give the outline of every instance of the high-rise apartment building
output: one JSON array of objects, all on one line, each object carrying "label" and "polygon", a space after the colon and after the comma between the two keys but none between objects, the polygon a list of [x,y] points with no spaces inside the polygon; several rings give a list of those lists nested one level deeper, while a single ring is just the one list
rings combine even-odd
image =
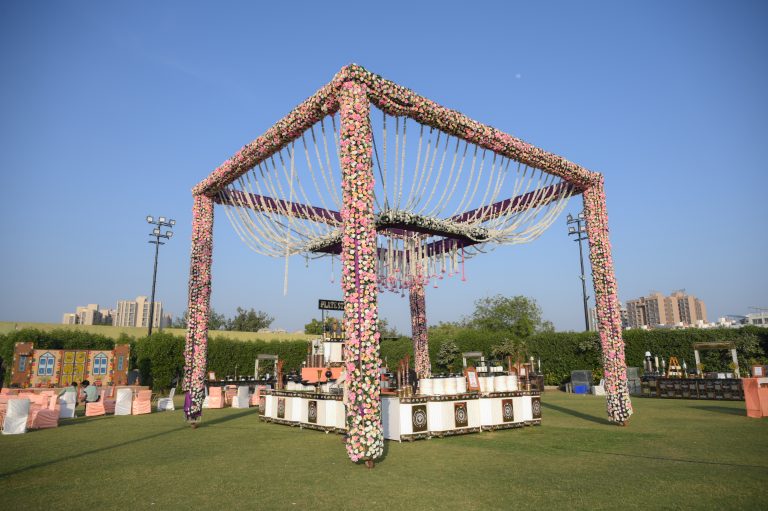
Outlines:
[{"label": "high-rise apartment building", "polygon": [[99,309],[98,304],[90,304],[86,306],[77,306],[75,313],[67,313],[63,314],[62,323],[67,324],[94,325],[112,325],[112,315],[113,311],[109,309]]},{"label": "high-rise apartment building", "polygon": [[[115,326],[134,327],[148,327],[149,323],[150,309],[150,302],[147,296],[139,296],[133,301],[124,300],[118,301],[113,323]],[[153,324],[153,328],[159,328],[162,322],[164,327],[163,312],[162,302],[155,301],[154,305]]]},{"label": "high-rise apartment building", "polygon": [[653,292],[648,296],[627,301],[627,319],[630,327],[637,328],[645,326],[650,327],[661,326],[687,326],[694,325],[700,322],[706,323],[706,307],[704,302],[691,295],[687,295],[683,290],[673,292],[669,297],[657,292]]},{"label": "high-rise apartment building", "polygon": [[[592,331],[597,331],[597,317],[596,308],[593,307],[588,310],[589,330]],[[628,318],[628,314],[627,307],[623,305],[619,301],[619,306],[621,322],[622,329],[629,327]]]}]

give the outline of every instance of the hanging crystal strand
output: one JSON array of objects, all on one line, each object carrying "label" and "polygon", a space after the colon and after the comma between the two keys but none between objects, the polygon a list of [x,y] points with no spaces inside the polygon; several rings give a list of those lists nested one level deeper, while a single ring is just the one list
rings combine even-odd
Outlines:
[{"label": "hanging crystal strand", "polygon": [[465,262],[464,249],[462,246],[461,251],[461,267],[462,279],[460,279],[464,282],[466,281],[465,270]]},{"label": "hanging crystal strand", "polygon": [[400,264],[400,277],[399,281],[400,287],[400,296],[405,296],[405,291],[402,290],[405,289],[406,265],[408,261],[407,255],[405,252],[405,238],[403,238],[400,244],[401,244],[403,248],[401,253],[402,255],[402,260]]},{"label": "hanging crystal strand", "polygon": [[386,285],[388,289],[391,283],[392,273],[391,259],[391,255],[392,247],[390,238],[386,238],[385,269],[387,276]]},{"label": "hanging crystal strand", "polygon": [[455,248],[452,242],[449,247],[449,251],[450,255],[449,259],[450,269],[448,276],[451,277],[455,274],[456,263],[455,258]]},{"label": "hanging crystal strand", "polygon": [[[442,241],[442,268],[441,273],[444,274],[447,272],[447,259],[445,243],[445,237]],[[441,280],[444,278],[443,275],[440,275],[439,278]]]},{"label": "hanging crystal strand", "polygon": [[335,282],[334,260],[334,258],[335,258],[333,254],[331,254],[331,278],[330,282],[333,283]]},{"label": "hanging crystal strand", "polygon": [[289,258],[289,247],[290,246],[286,245],[285,252],[285,256],[284,279],[284,286],[283,293],[286,297],[288,293],[288,280]]}]

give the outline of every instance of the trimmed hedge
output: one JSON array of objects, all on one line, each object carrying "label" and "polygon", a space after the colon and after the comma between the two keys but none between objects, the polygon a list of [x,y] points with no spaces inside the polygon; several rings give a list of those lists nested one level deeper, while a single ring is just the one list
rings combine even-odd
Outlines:
[{"label": "trimmed hedge", "polygon": [[[0,355],[6,363],[5,382],[10,381],[10,363],[15,342],[34,341],[36,348],[63,349],[113,349],[115,344],[131,344],[131,369],[139,368],[143,382],[157,389],[168,389],[174,376],[181,373],[183,366],[184,337],[162,332],[138,339],[123,335],[116,341],[101,335],[62,329],[50,331],[25,329],[0,336]],[[699,342],[713,342],[734,341],[739,351],[739,361],[744,375],[752,363],[768,363],[768,328],[745,327],[740,329],[632,330],[624,332],[627,365],[642,368],[645,350],[667,359],[673,355],[693,368],[693,344]],[[571,370],[592,369],[598,380],[602,372],[599,338],[596,332],[554,332],[537,334],[527,340],[527,353],[541,360],[546,383],[554,386],[568,381]],[[283,362],[285,371],[300,369],[307,352],[307,341],[240,341],[224,338],[209,339],[208,368],[222,378],[231,375],[252,374],[256,354],[277,354]],[[457,370],[461,362],[460,356],[452,363],[452,368],[440,367],[435,363],[440,346],[447,341],[454,341],[461,352],[480,351],[489,357],[493,347],[504,341],[505,333],[444,326],[430,328],[430,354],[434,372]],[[392,368],[407,354],[412,354],[411,338],[402,337],[381,342],[381,358]],[[725,351],[702,352],[702,361],[707,371],[727,370],[731,354]]]}]

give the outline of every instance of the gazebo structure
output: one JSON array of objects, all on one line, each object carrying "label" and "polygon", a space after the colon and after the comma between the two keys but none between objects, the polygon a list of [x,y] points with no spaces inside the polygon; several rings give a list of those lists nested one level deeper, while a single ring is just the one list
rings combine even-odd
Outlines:
[{"label": "gazebo structure", "polygon": [[632,413],[628,390],[616,284],[612,261],[602,176],[444,107],[356,65],[350,65],[261,136],[245,146],[193,189],[194,205],[184,384],[188,397],[184,412],[191,421],[201,416],[207,353],[207,324],[211,286],[214,204],[222,206],[241,239],[258,253],[286,259],[286,278],[289,256],[301,254],[308,258],[340,257],[344,303],[345,361],[347,372],[347,452],[352,461],[377,459],[383,452],[379,372],[380,367],[377,298],[379,290],[410,294],[416,372],[421,376],[429,373],[424,286],[452,275],[464,275],[465,261],[499,244],[523,243],[535,239],[556,219],[572,195],[583,194],[605,375],[608,419],[623,425]]}]

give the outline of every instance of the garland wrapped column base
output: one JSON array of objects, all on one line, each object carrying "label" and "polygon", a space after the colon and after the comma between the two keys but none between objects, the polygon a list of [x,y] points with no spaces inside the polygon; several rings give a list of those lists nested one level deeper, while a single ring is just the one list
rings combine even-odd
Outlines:
[{"label": "garland wrapped column base", "polygon": [[431,376],[431,366],[428,348],[428,333],[426,321],[425,292],[424,284],[416,283],[409,287],[410,310],[411,316],[413,349],[414,353],[415,369],[418,378],[427,378]]},{"label": "garland wrapped column base", "polygon": [[611,421],[623,425],[633,413],[627,381],[624,343],[622,335],[620,311],[610,243],[608,235],[608,220],[606,208],[603,179],[602,175],[596,174],[593,185],[583,192],[584,208],[590,252],[599,333],[601,342],[608,416]]},{"label": "garland wrapped column base", "polygon": [[372,168],[372,136],[370,122],[370,106],[365,86],[354,82],[344,82],[339,91],[341,128],[340,137],[340,156],[342,175],[342,211],[343,233],[341,246],[342,272],[342,288],[344,299],[344,324],[347,341],[344,356],[346,366],[347,452],[351,460],[371,462],[383,454],[383,433],[381,421],[379,334],[377,327],[377,260],[373,189],[374,183]]},{"label": "garland wrapped column base", "polygon": [[185,358],[183,389],[186,393],[184,411],[188,421],[197,421],[201,416],[204,397],[204,382],[207,360],[207,342],[208,322],[211,287],[211,274],[213,235],[213,199],[204,195],[195,195],[193,207],[192,236],[188,307],[188,327],[184,354]]}]

